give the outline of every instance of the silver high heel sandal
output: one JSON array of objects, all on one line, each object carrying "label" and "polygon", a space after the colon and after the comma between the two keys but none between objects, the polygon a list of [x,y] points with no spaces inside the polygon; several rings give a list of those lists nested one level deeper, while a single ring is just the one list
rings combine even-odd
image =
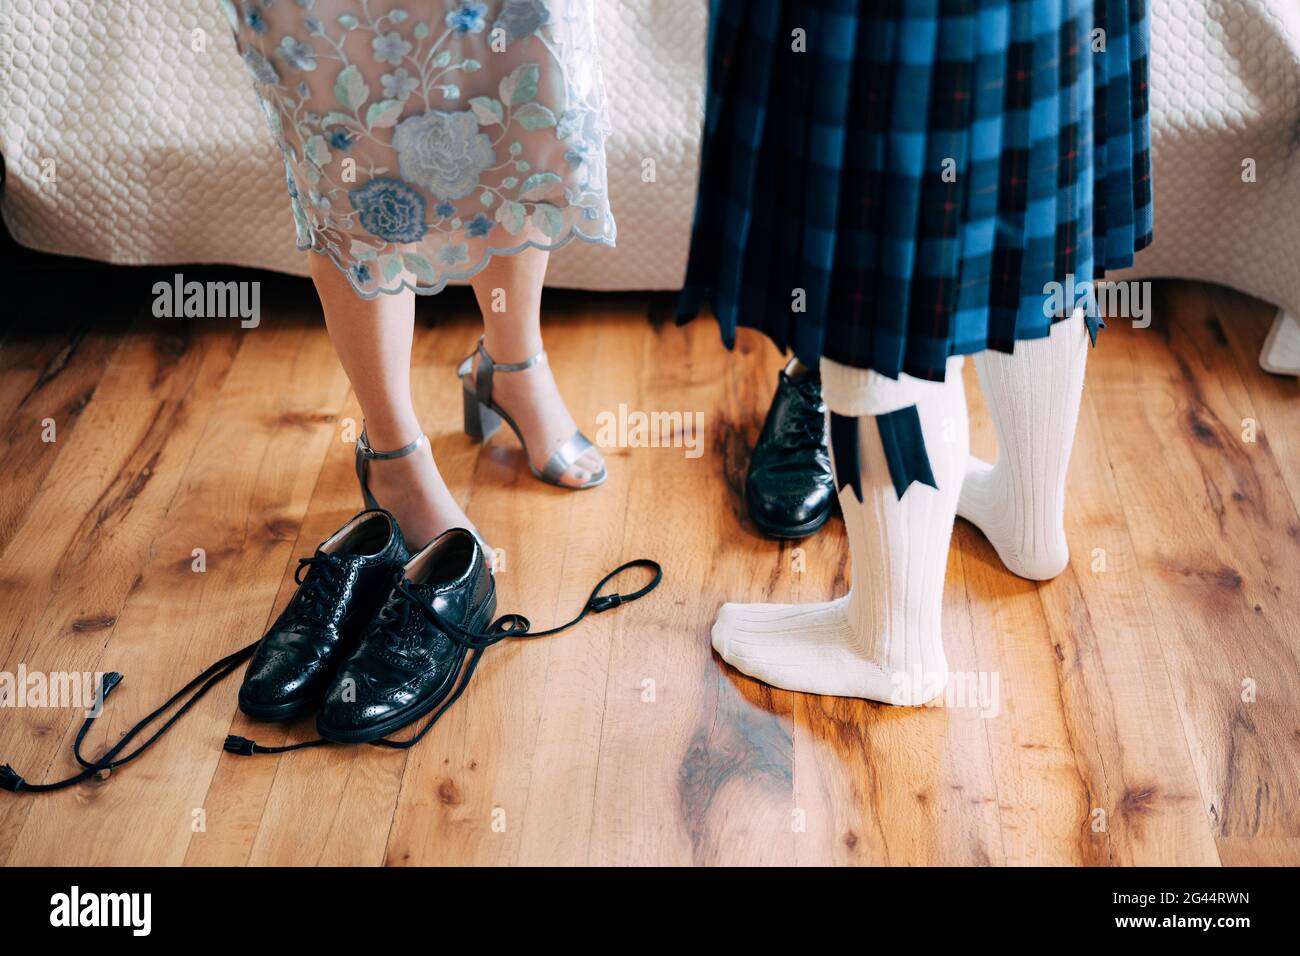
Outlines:
[{"label": "silver high heel sandal", "polygon": [[377,452],[369,445],[364,422],[363,430],[356,443],[355,459],[357,474],[366,509],[381,509],[368,486],[369,461],[374,460],[390,460],[403,458],[413,453],[427,442],[427,436],[423,433],[412,442],[394,451],[386,452]]},{"label": "silver high heel sandal", "polygon": [[581,431],[576,431],[557,448],[540,471],[532,464],[522,432],[507,412],[492,400],[493,375],[498,372],[518,372],[534,367],[547,358],[544,349],[521,363],[497,363],[487,354],[481,336],[475,349],[480,359],[477,371],[473,367],[474,353],[464,359],[456,370],[463,386],[464,424],[466,434],[476,442],[485,441],[497,430],[503,420],[508,424],[523,447],[530,472],[540,480],[559,487],[576,490],[594,487],[604,482],[608,475],[604,465],[583,483],[576,485],[564,483],[560,480],[593,444]]}]

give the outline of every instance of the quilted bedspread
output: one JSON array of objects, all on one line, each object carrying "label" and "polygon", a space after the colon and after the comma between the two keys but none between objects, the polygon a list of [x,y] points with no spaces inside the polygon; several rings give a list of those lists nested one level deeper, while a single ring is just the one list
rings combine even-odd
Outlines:
[{"label": "quilted bedspread", "polygon": [[[8,168],[2,213],[11,233],[18,242],[38,249],[121,263],[232,263],[306,275],[308,254],[298,252],[281,162],[220,7],[212,0],[0,0],[0,59],[0,88],[0,148]],[[552,285],[598,289],[661,289],[679,286],[685,267],[698,166],[707,14],[707,0],[596,0],[595,6],[612,135],[607,145],[610,196],[619,230],[617,250],[573,242],[552,257],[547,280]]]},{"label": "quilted bedspread", "polygon": [[[305,275],[305,255],[296,251],[280,161],[217,5],[209,0],[0,0],[0,147],[8,167],[2,214],[15,239],[33,248],[121,263],[231,262]],[[1300,313],[1300,0],[1152,0],[1152,109],[1157,241],[1125,275],[1196,277],[1229,285]],[[613,134],[608,144],[610,193],[620,233],[617,251],[574,243],[552,258],[550,284],[593,289],[668,289],[680,287],[692,214],[701,114],[707,0],[597,0],[596,7]]]}]

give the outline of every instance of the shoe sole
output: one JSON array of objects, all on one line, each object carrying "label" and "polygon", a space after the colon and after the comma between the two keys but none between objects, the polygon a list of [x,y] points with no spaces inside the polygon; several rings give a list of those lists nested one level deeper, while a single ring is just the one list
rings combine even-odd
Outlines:
[{"label": "shoe sole", "polygon": [[[368,743],[382,738],[413,723],[429,713],[445,700],[460,674],[467,651],[463,646],[456,645],[459,650],[454,667],[450,668],[446,677],[425,700],[418,701],[400,714],[395,715],[372,727],[361,729],[341,729],[331,728],[317,719],[317,731],[325,739],[338,743]],[[471,619],[467,629],[482,632],[490,622],[496,607],[495,586],[494,582],[488,598]]]},{"label": "shoe sole", "polygon": [[293,719],[312,710],[320,701],[316,699],[310,699],[280,704],[257,704],[246,701],[241,694],[238,703],[240,711],[252,719],[263,721],[281,721]]},{"label": "shoe sole", "polygon": [[825,512],[811,521],[797,526],[781,526],[771,524],[749,510],[749,516],[751,520],[766,536],[779,539],[797,539],[809,536],[822,528],[829,519],[834,507],[828,507]]}]

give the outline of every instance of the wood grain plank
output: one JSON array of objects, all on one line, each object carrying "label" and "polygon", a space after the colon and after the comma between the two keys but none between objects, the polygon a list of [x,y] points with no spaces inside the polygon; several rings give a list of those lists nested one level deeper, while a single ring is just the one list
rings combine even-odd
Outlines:
[{"label": "wood grain plank", "polygon": [[1177,702],[1110,466],[1091,392],[1085,391],[1068,488],[1067,533],[1071,548],[1071,575],[1038,590],[1060,658],[1059,669],[1070,739],[1097,804],[1090,809],[1088,836],[1105,847],[1103,861],[1113,865],[1217,865],[1217,856]]},{"label": "wood grain plank", "polygon": [[[69,446],[69,441],[109,362],[122,343],[124,323],[98,325],[91,321],[80,321],[46,335],[29,334],[8,340],[0,367],[0,413],[5,417],[0,426],[0,467],[5,475],[7,494],[0,497],[0,553],[31,514],[30,505],[40,491],[59,453]],[[54,424],[55,441],[42,440],[47,421]]]},{"label": "wood grain plank", "polygon": [[1300,837],[1219,837],[1216,842],[1223,865],[1227,867],[1268,866],[1282,866],[1293,867],[1300,866]]},{"label": "wood grain plank", "polygon": [[[299,323],[248,331],[203,432],[199,450],[189,464],[150,561],[117,620],[103,657],[129,676],[98,724],[96,737],[110,741],[209,662],[256,635],[274,598],[279,574],[269,580],[262,569],[284,567],[347,386],[341,371],[321,376],[329,350],[328,340]],[[35,804],[11,855],[11,862],[180,863],[221,751],[220,744],[232,710],[236,685],[229,681],[203,700],[141,763],[94,786],[51,794]],[[205,548],[207,569],[200,575],[192,570],[194,548]],[[284,454],[285,443],[292,442],[296,453]],[[57,842],[39,835],[58,831]]]},{"label": "wood grain plank", "polygon": [[[1086,389],[1067,490],[1067,538],[1071,545],[1071,566],[1060,578],[1035,586],[1055,657],[1055,675],[1043,674],[1043,689],[1055,688],[1061,698],[1059,745],[1066,747],[1077,780],[1070,780],[1083,804],[1075,802],[1077,851],[1073,861],[1092,864],[1213,864],[1217,862],[1181,723],[1131,545],[1094,412]],[[989,461],[997,454],[995,437],[970,362],[966,377],[972,401],[972,449]],[[980,548],[988,547],[974,527],[963,523],[962,541],[978,538]],[[1011,820],[1009,840],[1019,841],[1020,824]],[[1090,354],[1091,362],[1104,361],[1104,350]],[[1031,741],[1021,741],[1021,750],[1040,746]],[[1057,844],[1064,847],[1067,834],[1057,833]]]},{"label": "wood grain plank", "polygon": [[[507,642],[489,652],[470,691],[420,746],[407,753],[332,746],[278,757],[236,758],[219,752],[227,731],[273,742],[313,736],[310,718],[288,727],[247,722],[235,708],[236,678],[214,691],[146,760],[101,782],[49,797],[0,801],[0,852],[7,863],[372,864],[1155,864],[1294,865],[1299,834],[1300,524],[1300,385],[1264,374],[1254,362],[1272,310],[1227,290],[1162,282],[1151,330],[1114,321],[1093,353],[1068,489],[1069,570],[1042,586],[1011,577],[978,531],[958,521],[945,585],[945,645],[952,670],[999,681],[993,714],[962,700],[919,711],[773,690],[737,673],[711,653],[708,630],[723,600],[821,601],[846,592],[850,567],[840,519],[795,549],[758,536],[744,514],[742,478],[782,360],[762,337],[743,333],[735,354],[719,348],[715,325],[645,322],[646,298],[547,293],[547,341],[563,390],[587,432],[604,409],[704,411],[708,437],[702,458],[687,458],[680,448],[612,448],[607,486],[578,494],[545,487],[528,475],[511,434],[477,447],[459,433],[459,387],[452,370],[478,333],[473,298],[461,289],[419,303],[413,386],[443,474],[493,544],[506,549],[499,608],[527,612],[538,626],[569,616],[601,573],[632,555],[662,559],[666,581],[653,597],[539,643]],[[260,330],[116,321],[75,336],[57,329],[6,339],[0,362],[0,479],[23,494],[0,545],[0,668],[123,669],[129,677],[92,736],[106,742],[218,654],[253,639],[290,596],[296,560],[359,508],[341,423],[359,415],[326,337],[300,286],[268,301]],[[0,752],[33,779],[67,771],[72,712],[11,711],[0,724]],[[62,408],[59,448],[23,450],[36,405]],[[993,434],[968,362],[973,449],[991,454]],[[192,547],[207,547],[207,574],[190,572]],[[1258,442],[1241,441],[1243,419],[1257,423]],[[1258,699],[1243,700],[1243,679],[1254,679]]]},{"label": "wood grain plank", "polygon": [[1295,535],[1277,530],[1297,527],[1296,510],[1265,441],[1243,442],[1242,420],[1259,417],[1239,379],[1228,348],[1201,323],[1179,284],[1169,284],[1157,302],[1153,328],[1139,331],[1120,321],[1107,331],[1107,360],[1094,363],[1091,389],[1140,570],[1182,716],[1207,813],[1218,836],[1292,836],[1300,825],[1300,742],[1294,732],[1300,672],[1293,649],[1295,602],[1293,583],[1300,563]]},{"label": "wood grain plank", "polygon": [[[122,609],[149,560],[186,467],[204,431],[212,400],[230,367],[235,351],[233,340],[216,338],[189,343],[180,355],[171,354],[168,378],[175,388],[160,389],[146,376],[120,388],[102,388],[79,415],[83,428],[61,430],[61,453],[42,480],[41,489],[26,505],[25,516],[0,559],[0,602],[6,610],[0,625],[0,661],[10,674],[21,664],[34,671],[84,674],[106,670],[101,657]],[[72,762],[64,751],[65,733],[82,719],[82,709],[44,707],[11,710],[0,724],[0,744],[6,759],[35,782],[63,774]],[[0,843],[7,857],[28,817],[31,800],[0,801]],[[147,335],[125,339],[117,355],[151,349]],[[3,474],[19,459],[9,459]]]},{"label": "wood grain plank", "polygon": [[[1268,374],[1259,367],[1258,357],[1276,314],[1273,306],[1218,287],[1190,283],[1185,289],[1189,294],[1180,301],[1181,320],[1185,322],[1192,318],[1203,320],[1205,331],[1221,343],[1226,340],[1236,364],[1237,373],[1248,394],[1250,404],[1258,412],[1262,443],[1266,443],[1295,508],[1300,511],[1300,377]],[[1300,536],[1300,528],[1287,524],[1273,530],[1283,532],[1293,540]],[[1300,638],[1291,642],[1292,648],[1300,653]]]},{"label": "wood grain plank", "polygon": [[736,421],[721,408],[729,356],[718,348],[716,326],[698,321],[684,329],[658,324],[642,348],[643,375],[636,407],[668,407],[705,412],[707,441],[704,456],[690,460],[672,449],[641,449],[629,502],[627,552],[657,557],[665,564],[665,585],[658,594],[619,618],[612,645],[590,859],[595,864],[657,863],[793,862],[792,738],[788,711],[774,714],[769,689],[740,685],[720,664],[709,645],[708,631],[721,603],[743,592],[752,570],[744,560],[733,560],[736,506],[729,480],[734,476]]},{"label": "wood grain plank", "polygon": [[[533,759],[516,862],[523,865],[581,865],[588,859],[613,621],[591,616],[574,630],[525,647],[543,682]],[[554,604],[537,626],[568,619],[583,606],[596,582],[616,566],[638,554],[624,552],[627,506],[633,478],[635,450],[616,446],[602,447],[610,478],[597,490],[599,507],[590,492],[571,493],[555,510],[555,521],[537,529],[562,552]],[[602,412],[616,416],[619,403],[627,403],[638,377],[638,347],[644,335],[649,301],[630,300],[616,307],[576,304],[568,310],[564,328],[573,341],[590,354],[589,373],[582,379],[567,378],[565,393],[583,430],[595,441],[600,441],[597,425]],[[615,583],[623,591],[639,586],[641,573],[635,573]],[[637,614],[638,604],[616,614]],[[579,356],[565,355],[566,364]]]},{"label": "wood grain plank", "polygon": [[[1090,810],[1097,805],[1095,782],[1085,777],[1070,732],[1058,667],[1062,651],[1055,641],[1035,584],[1011,576],[982,535],[966,522],[958,522],[953,536],[961,550],[977,672],[998,676],[998,716],[985,722],[996,777],[1005,863],[1012,865],[1074,865],[1104,862],[1104,854],[1087,827]],[[1060,588],[1070,570],[1050,584]]]}]

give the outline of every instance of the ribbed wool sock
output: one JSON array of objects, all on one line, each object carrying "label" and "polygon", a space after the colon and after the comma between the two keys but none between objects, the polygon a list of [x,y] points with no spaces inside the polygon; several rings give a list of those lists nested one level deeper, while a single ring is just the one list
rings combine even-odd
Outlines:
[{"label": "ribbed wool sock", "polygon": [[998,455],[993,465],[971,456],[958,505],[958,514],[981,529],[1009,571],[1031,580],[1047,580],[1059,574],[1068,565],[1069,553],[1064,531],[1065,480],[1079,412],[1089,340],[1082,312],[1055,324],[1047,338],[1017,342],[1012,355],[987,350],[975,358],[981,386],[998,434]]},{"label": "ribbed wool sock", "polygon": [[[829,602],[803,605],[724,604],[712,632],[713,646],[725,661],[752,677],[788,690],[865,698],[901,705],[919,705],[941,693],[948,679],[940,623],[948,549],[968,448],[966,408],[959,359],[950,360],[945,383],[922,382],[905,376],[896,381],[823,361],[823,392],[829,407],[842,414],[863,415],[858,421],[863,502],[841,475],[836,480],[852,557],[852,583],[849,595]],[[931,467],[938,489],[913,482],[900,501],[890,477],[874,416],[916,403]]]}]

